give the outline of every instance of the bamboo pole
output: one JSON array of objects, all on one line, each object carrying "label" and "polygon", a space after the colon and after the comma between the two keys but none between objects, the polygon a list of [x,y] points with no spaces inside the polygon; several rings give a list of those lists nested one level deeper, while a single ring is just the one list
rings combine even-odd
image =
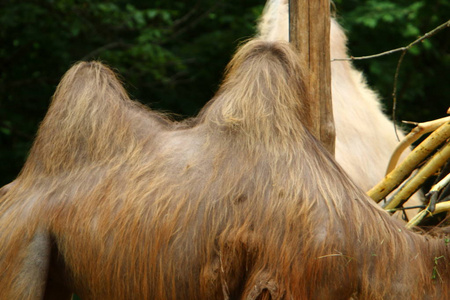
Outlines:
[{"label": "bamboo pole", "polygon": [[445,123],[450,121],[450,117],[446,117],[434,120],[426,122],[421,123],[417,123],[409,122],[404,121],[404,123],[411,124],[415,124],[416,126],[398,145],[395,150],[390,160],[387,168],[386,175],[390,173],[394,169],[398,162],[402,153],[413,143],[425,134],[434,131]]},{"label": "bamboo pole", "polygon": [[330,0],[289,0],[289,38],[290,42],[300,53],[302,65],[306,66],[309,90],[311,94],[310,113],[310,130],[323,144],[328,151],[334,155],[335,143],[335,130],[332,107],[331,94],[330,40]]},{"label": "bamboo pole", "polygon": [[382,206],[384,208],[387,210],[392,209],[398,207],[404,203],[413,193],[417,191],[424,182],[430,177],[443,167],[446,162],[450,160],[450,143],[447,143],[422,167],[420,169],[397,193]]},{"label": "bamboo pole", "polygon": [[440,145],[450,137],[450,120],[436,130],[411,152],[405,160],[391,172],[379,183],[369,191],[366,193],[377,202],[379,202],[387,195],[391,192],[412,173],[414,169]]}]

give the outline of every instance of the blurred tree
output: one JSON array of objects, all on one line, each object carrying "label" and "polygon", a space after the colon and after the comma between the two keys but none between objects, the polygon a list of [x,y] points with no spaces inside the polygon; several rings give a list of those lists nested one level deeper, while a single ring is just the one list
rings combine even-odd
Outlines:
[{"label": "blurred tree", "polygon": [[[215,93],[225,66],[237,45],[254,34],[256,21],[264,5],[264,0],[239,0],[143,1],[108,0],[102,1],[74,0],[8,0],[0,3],[0,186],[14,179],[22,166],[38,126],[44,115],[56,86],[64,72],[76,61],[98,59],[115,68],[125,81],[126,88],[133,97],[156,109],[173,112],[182,116],[192,116]],[[450,7],[449,0],[421,1],[394,0],[335,0],[340,21],[349,32],[351,54],[355,56],[370,54],[406,45],[417,37],[447,20]],[[406,56],[400,75],[398,118],[422,121],[443,115],[450,87],[444,78],[450,64],[448,50],[450,30],[447,30],[414,48]],[[376,87],[389,109],[394,74],[399,54],[358,62],[357,66],[366,72],[370,84]]]},{"label": "blurred tree", "polygon": [[133,97],[157,109],[173,112],[184,116],[193,115],[215,92],[225,66],[238,43],[254,34],[255,22],[263,7],[262,1],[228,1],[206,0],[178,1],[136,1],[112,0],[108,1],[44,0],[11,0],[0,2],[0,111],[0,186],[14,179],[22,166],[38,126],[44,115],[56,86],[64,73],[75,61],[97,59],[115,68],[125,81],[126,87]]}]

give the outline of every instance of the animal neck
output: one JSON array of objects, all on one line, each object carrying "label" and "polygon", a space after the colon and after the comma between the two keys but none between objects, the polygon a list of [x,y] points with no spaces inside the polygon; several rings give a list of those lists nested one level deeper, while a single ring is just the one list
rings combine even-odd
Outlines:
[{"label": "animal neck", "polygon": [[430,296],[431,299],[447,299],[449,293],[448,284],[450,277],[450,245],[447,238],[433,237],[412,232],[404,228],[394,220],[389,218],[380,226],[378,235],[367,230],[355,246],[358,258],[361,262],[360,267],[360,275],[361,298],[380,299],[424,299],[425,295]]}]

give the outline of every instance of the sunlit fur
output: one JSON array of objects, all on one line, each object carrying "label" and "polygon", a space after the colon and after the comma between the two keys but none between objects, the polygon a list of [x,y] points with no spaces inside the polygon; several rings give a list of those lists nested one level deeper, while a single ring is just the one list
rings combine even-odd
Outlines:
[{"label": "sunlit fur", "polygon": [[72,291],[86,299],[321,299],[448,299],[449,290],[449,248],[443,239],[434,239],[407,231],[378,207],[354,184],[305,128],[309,118],[303,114],[308,94],[304,88],[299,60],[288,44],[257,41],[248,42],[239,50],[228,67],[225,80],[217,94],[196,119],[181,123],[174,123],[130,100],[113,72],[99,63],[79,63],[68,71],[59,85],[22,172],[0,199],[0,299],[43,299],[67,299]]},{"label": "sunlit fur", "polygon": [[[360,188],[367,191],[377,184],[383,177],[391,155],[398,143],[395,133],[393,124],[383,113],[377,96],[367,85],[361,72],[357,71],[349,61],[332,61],[331,66],[332,78],[332,90],[333,112],[336,130],[336,142],[335,155],[338,162]],[[265,40],[273,41],[278,40],[288,40],[288,0],[268,0],[259,24],[259,37]],[[348,57],[346,45],[347,39],[343,30],[335,20],[331,18],[330,39],[330,55],[332,59]],[[414,201],[408,204],[416,205],[420,204],[418,195]],[[399,132],[400,139],[404,135]]]}]

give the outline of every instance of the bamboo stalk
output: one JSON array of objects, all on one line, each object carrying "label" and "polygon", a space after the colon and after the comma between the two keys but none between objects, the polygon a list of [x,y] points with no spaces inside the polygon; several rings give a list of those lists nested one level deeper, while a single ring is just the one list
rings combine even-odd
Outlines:
[{"label": "bamboo stalk", "polygon": [[[399,144],[394,151],[389,162],[387,169],[386,174],[388,174],[395,168],[402,153],[413,143],[425,134],[433,131],[440,127],[443,124],[450,121],[450,117],[446,117],[427,122],[419,123],[414,123],[417,125]],[[404,122],[407,123],[412,123],[410,122]]]},{"label": "bamboo stalk", "polygon": [[447,143],[444,147],[439,150],[408,182],[396,192],[394,196],[386,202],[383,206],[386,209],[392,209],[397,207],[403,204],[425,181],[427,179],[438,171],[450,158],[450,143]]},{"label": "bamboo stalk", "polygon": [[376,202],[380,202],[384,197],[390,193],[413,172],[413,170],[441,144],[450,138],[450,121],[444,124],[427,137],[420,145],[415,148],[401,164],[386,176],[383,180],[366,193]]}]

